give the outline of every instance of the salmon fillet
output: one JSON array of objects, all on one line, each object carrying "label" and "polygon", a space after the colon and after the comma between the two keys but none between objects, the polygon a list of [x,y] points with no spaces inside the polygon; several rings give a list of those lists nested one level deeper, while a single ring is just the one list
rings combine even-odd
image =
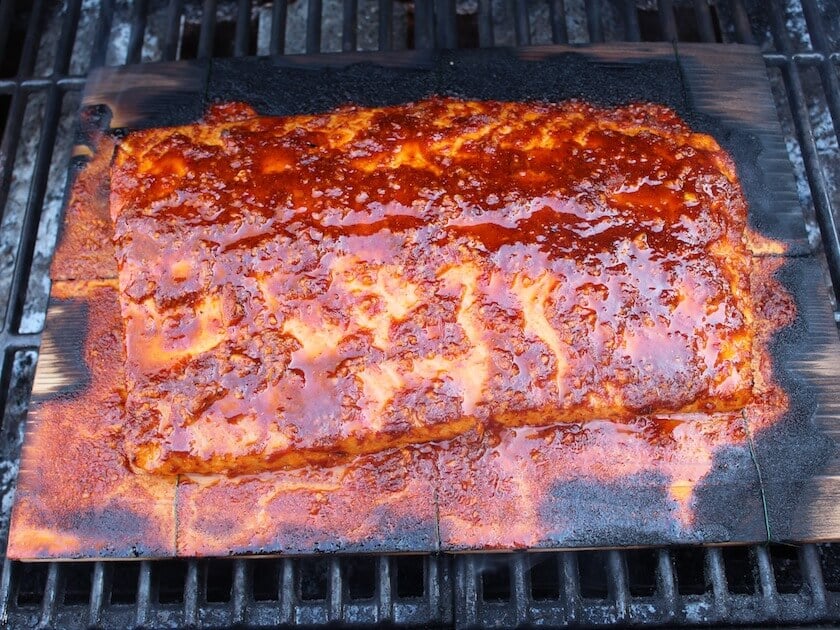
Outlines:
[{"label": "salmon fillet", "polygon": [[217,105],[200,124],[132,132],[119,144],[111,170],[111,204],[126,348],[127,410],[126,451],[134,467],[161,473],[242,473],[322,463],[405,444],[452,438],[478,426],[547,424],[740,409],[752,398],[753,315],[749,289],[750,258],[745,244],[746,206],[732,162],[711,136],[695,133],[669,109],[648,103],[604,110],[579,101],[560,104],[480,102],[437,98],[385,108],[348,107],[323,115],[264,117],[240,104]]}]

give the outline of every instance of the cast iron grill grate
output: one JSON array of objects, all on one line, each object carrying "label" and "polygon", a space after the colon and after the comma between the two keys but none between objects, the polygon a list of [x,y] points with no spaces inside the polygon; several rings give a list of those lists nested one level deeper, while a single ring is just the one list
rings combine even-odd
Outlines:
[{"label": "cast iron grill grate", "polygon": [[[840,6],[830,0],[445,0],[317,0],[233,1],[0,0],[0,342],[0,410],[0,540],[5,540],[24,420],[49,290],[48,267],[55,241],[74,131],[74,118],[88,71],[95,66],[186,58],[357,50],[659,40],[758,43],[764,53],[814,245],[824,249],[835,296],[840,295],[840,242],[836,225],[840,171]],[[0,579],[0,624],[63,627],[253,626],[391,623],[398,626],[528,625],[533,624],[597,626],[617,624],[674,625],[836,622],[840,619],[840,544],[823,545],[648,549],[619,551],[449,556],[402,556],[22,564],[5,561]]]}]

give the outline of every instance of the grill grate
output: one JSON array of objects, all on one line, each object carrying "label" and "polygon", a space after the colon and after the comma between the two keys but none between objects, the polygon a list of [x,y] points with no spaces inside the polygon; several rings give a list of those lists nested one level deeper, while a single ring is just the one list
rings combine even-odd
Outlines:
[{"label": "grill grate", "polygon": [[[133,4],[119,0],[0,0],[0,322],[0,411],[0,540],[5,541],[23,424],[49,289],[48,265],[56,237],[74,131],[74,118],[87,72],[95,66],[185,58],[355,50],[659,40],[754,43],[761,46],[774,89],[814,247],[825,249],[826,283],[840,299],[840,246],[836,210],[840,177],[840,6],[830,0],[475,0],[274,0],[273,4],[240,0],[137,0]],[[402,556],[25,564],[5,562],[0,577],[0,622],[11,625],[143,627],[305,624],[483,625],[537,624],[598,626],[622,623],[674,625],[828,622],[840,620],[840,544],[821,545],[652,549],[620,551],[450,556]]]}]

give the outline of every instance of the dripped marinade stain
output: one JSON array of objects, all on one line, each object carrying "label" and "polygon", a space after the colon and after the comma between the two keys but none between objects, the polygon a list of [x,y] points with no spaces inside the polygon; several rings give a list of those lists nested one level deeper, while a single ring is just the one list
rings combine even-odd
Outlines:
[{"label": "dripped marinade stain", "polygon": [[239,473],[335,462],[352,455],[413,443],[441,440],[493,427],[738,411],[752,401],[755,328],[749,288],[750,259],[745,240],[746,208],[732,163],[711,137],[691,132],[669,109],[649,104],[606,110],[575,102],[553,105],[434,99],[382,109],[348,107],[323,116],[259,117],[240,104],[217,106],[202,124],[132,133],[119,147],[111,175],[111,201],[127,349],[128,452],[138,468],[165,473]]}]

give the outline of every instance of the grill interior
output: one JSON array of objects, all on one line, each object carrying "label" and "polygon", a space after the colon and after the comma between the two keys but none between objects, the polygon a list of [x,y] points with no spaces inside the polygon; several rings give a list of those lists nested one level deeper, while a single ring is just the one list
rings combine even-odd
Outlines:
[{"label": "grill interior", "polygon": [[[0,540],[5,544],[24,421],[49,291],[48,267],[57,234],[75,128],[75,115],[88,71],[97,66],[205,57],[424,48],[630,41],[754,43],[763,50],[813,246],[826,252],[824,281],[834,304],[840,293],[840,241],[836,227],[840,171],[840,5],[832,0],[459,0],[246,0],[234,1],[0,0],[0,322],[0,410]],[[652,549],[451,556],[362,556],[126,562],[20,564],[5,561],[0,579],[0,621],[10,625],[152,627],[191,625],[372,624],[461,626],[535,624],[600,626],[621,623],[672,625],[780,623],[822,623],[840,620],[840,544]]]}]

